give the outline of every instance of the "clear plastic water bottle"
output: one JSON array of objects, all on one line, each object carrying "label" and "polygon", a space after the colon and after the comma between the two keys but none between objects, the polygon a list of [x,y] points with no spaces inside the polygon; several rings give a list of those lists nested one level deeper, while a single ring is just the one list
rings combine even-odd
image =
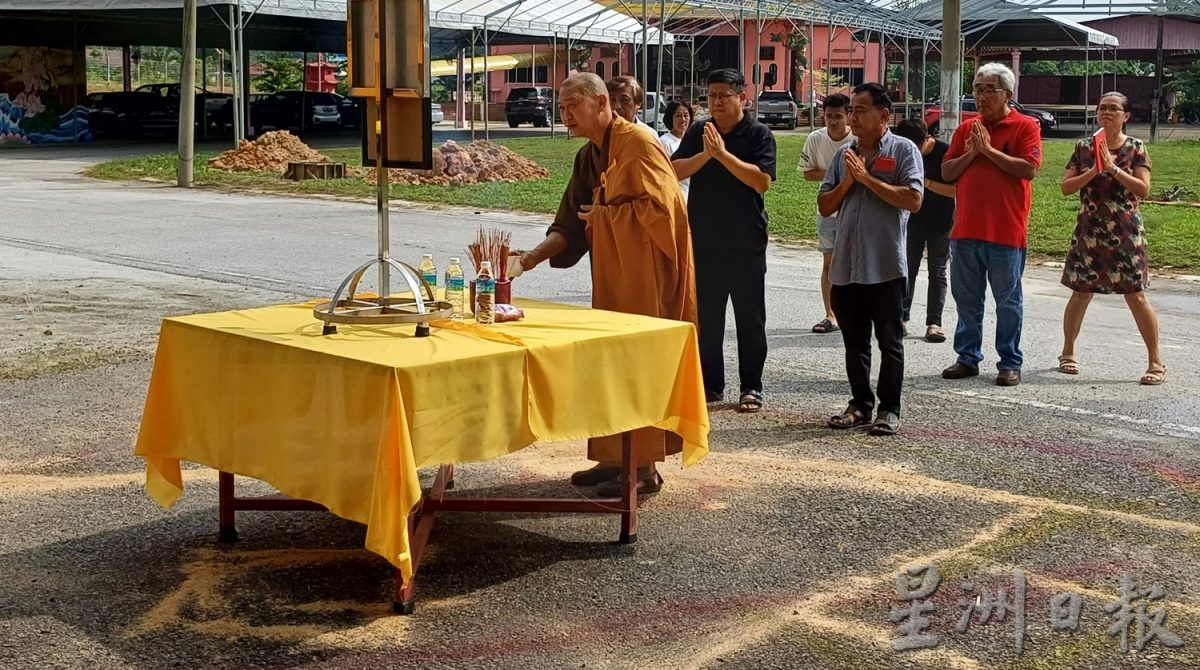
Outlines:
[{"label": "clear plastic water bottle", "polygon": [[458,319],[464,317],[464,302],[465,276],[460,264],[460,259],[452,256],[449,260],[449,265],[445,274],[445,299],[452,307],[453,311],[452,318]]},{"label": "clear plastic water bottle", "polygon": [[494,323],[495,317],[495,280],[493,275],[490,261],[482,261],[479,273],[476,279],[476,294],[475,317],[477,323],[486,324]]},{"label": "clear plastic water bottle", "polygon": [[430,285],[436,296],[436,290],[438,282],[438,277],[436,264],[434,263],[432,254],[424,254],[420,263],[419,270],[424,281]]}]

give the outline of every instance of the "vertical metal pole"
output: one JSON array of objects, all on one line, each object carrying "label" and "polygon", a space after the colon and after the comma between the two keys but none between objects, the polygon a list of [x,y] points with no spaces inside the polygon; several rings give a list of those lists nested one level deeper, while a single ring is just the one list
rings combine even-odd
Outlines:
[{"label": "vertical metal pole", "polygon": [[830,89],[832,65],[832,52],[835,27],[832,24],[827,27],[827,36],[828,40],[827,47],[827,59],[825,65],[825,97],[829,97]]},{"label": "vertical metal pole", "polygon": [[940,134],[943,140],[949,141],[959,124],[959,114],[961,102],[962,65],[961,16],[961,0],[943,0],[943,10],[941,68],[941,112],[939,126]]},{"label": "vertical metal pole", "polygon": [[1084,87],[1084,113],[1085,129],[1090,133],[1092,129],[1091,119],[1088,114],[1088,107],[1090,103],[1090,38],[1085,34],[1085,64]]},{"label": "vertical metal pole", "polygon": [[457,50],[456,77],[455,129],[462,129],[466,127],[466,93],[467,87],[465,61],[465,48],[461,47]]},{"label": "vertical metal pole", "polygon": [[488,60],[490,48],[487,20],[486,16],[483,21],[483,111],[484,141],[490,140],[489,112],[490,100],[490,73],[488,65]]},{"label": "vertical metal pole", "polygon": [[808,92],[808,119],[810,132],[815,131],[815,45],[813,44],[814,30],[814,22],[810,15],[808,30],[807,51],[807,60],[806,67],[809,79]]},{"label": "vertical metal pole", "polygon": [[387,13],[385,8],[386,2],[375,2],[375,25],[379,28],[374,41],[375,93],[377,113],[376,128],[377,145],[376,154],[376,167],[379,285],[381,299],[386,301],[391,295],[390,286],[390,231],[389,208],[390,183],[388,171],[385,162],[388,143],[389,127],[383,120],[387,117],[389,97],[386,93],[390,83],[386,57],[387,47],[384,43],[382,26],[387,26]]},{"label": "vertical metal pole", "polygon": [[554,31],[552,45],[552,66],[550,79],[552,83],[551,85],[554,92],[553,99],[553,107],[550,114],[551,122],[551,138],[553,139],[556,135],[556,124],[555,113],[557,109],[558,99],[557,57],[557,32]]},{"label": "vertical metal pole", "polygon": [[[660,0],[659,6],[660,12],[660,19],[657,28],[659,33],[658,38],[657,64],[656,81],[655,85],[656,93],[656,98],[654,106],[652,128],[658,132],[663,96],[662,87],[663,54],[664,48],[665,4],[665,0]],[[667,125],[669,131],[669,122]]]},{"label": "vertical metal pole", "polygon": [[744,7],[740,7],[738,14],[738,67],[739,71],[744,77],[746,72],[745,53],[745,12]]},{"label": "vertical metal pole", "polygon": [[756,74],[754,78],[754,118],[757,122],[759,118],[759,101],[761,94],[761,83],[762,75],[761,56],[760,52],[761,46],[761,0],[756,0],[755,5],[755,41],[753,63],[753,68]]},{"label": "vertical metal pole", "polygon": [[[299,131],[302,137],[306,133],[307,85],[307,77],[309,52],[304,50],[303,56],[301,95],[300,117],[299,124]],[[321,85],[318,80],[318,87]]]},{"label": "vertical metal pole", "polygon": [[[635,77],[642,83],[643,92],[646,90],[646,84],[648,83],[649,71],[648,31],[647,27],[648,17],[648,5],[647,0],[642,0],[642,12],[641,16],[642,28],[641,34],[642,64],[641,73]],[[641,104],[644,105],[644,99]]]},{"label": "vertical metal pole", "polygon": [[201,121],[200,121],[202,137],[206,140],[208,139],[208,119],[207,102],[208,94],[207,87],[208,83],[207,62],[207,55],[208,49],[200,49],[201,58],[200,59],[202,74],[201,79],[202,83],[200,87],[204,92],[202,98],[203,103],[201,106]]},{"label": "vertical metal pole", "polygon": [[1160,110],[1162,106],[1164,97],[1164,53],[1163,49],[1165,17],[1161,13],[1158,17],[1156,43],[1156,54],[1155,87],[1152,99],[1153,106],[1151,116],[1150,141],[1154,143],[1158,142],[1160,119]]},{"label": "vertical metal pole", "polygon": [[925,105],[927,100],[927,74],[928,52],[929,44],[927,39],[922,39],[922,60],[920,72],[921,89],[920,100],[921,105],[919,113],[921,118],[923,118]]},{"label": "vertical metal pole", "polygon": [[911,89],[912,85],[910,61],[910,39],[906,37],[904,41],[904,49],[905,55],[903,67],[904,71],[904,79],[903,90],[906,118],[912,118],[911,110],[909,106],[911,98],[916,97],[911,95]]},{"label": "vertical metal pole", "polygon": [[470,68],[471,78],[471,83],[470,87],[471,95],[470,105],[471,109],[470,120],[470,125],[471,141],[476,141],[475,126],[475,107],[478,102],[475,95],[476,81],[476,76],[475,65],[477,49],[476,43],[477,37],[477,31],[472,28],[471,47],[471,64]]},{"label": "vertical metal pole", "polygon": [[695,67],[696,46],[695,41],[695,36],[692,36],[690,44],[689,87],[689,104],[694,106],[695,102],[695,89],[697,85]]},{"label": "vertical metal pole", "polygon": [[197,16],[196,0],[184,0],[182,55],[179,110],[177,177],[177,186],[189,189],[193,184],[194,133],[196,98],[195,93]]}]

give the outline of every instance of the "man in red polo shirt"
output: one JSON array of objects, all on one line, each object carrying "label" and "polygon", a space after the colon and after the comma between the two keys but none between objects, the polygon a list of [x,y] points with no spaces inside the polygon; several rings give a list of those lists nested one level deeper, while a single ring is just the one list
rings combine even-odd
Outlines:
[{"label": "man in red polo shirt", "polygon": [[966,121],[957,128],[943,164],[943,177],[957,184],[955,222],[951,234],[951,288],[959,316],[953,344],[959,359],[942,373],[945,379],[960,379],[977,375],[983,356],[981,347],[985,292],[989,283],[996,304],[998,369],[997,385],[1014,386],[1020,383],[1023,359],[1020,344],[1023,314],[1022,277],[1026,259],[1027,229],[1032,197],[1031,184],[1042,162],[1040,125],[1032,118],[1014,111],[1009,105],[1015,85],[1014,73],[1006,66],[990,62],[981,67],[974,78],[973,93],[980,116]]}]

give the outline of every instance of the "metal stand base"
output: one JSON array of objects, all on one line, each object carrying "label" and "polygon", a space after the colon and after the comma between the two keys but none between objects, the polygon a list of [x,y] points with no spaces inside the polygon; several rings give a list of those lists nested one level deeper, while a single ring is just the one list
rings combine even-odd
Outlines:
[{"label": "metal stand base", "polygon": [[[415,579],[438,513],[445,512],[510,512],[548,514],[615,514],[621,517],[619,544],[634,544],[637,539],[637,525],[636,464],[633,457],[631,433],[625,433],[622,438],[622,474],[624,481],[621,498],[605,498],[552,499],[544,498],[447,498],[444,493],[454,487],[454,465],[442,465],[432,485],[409,519],[409,540],[414,578],[405,582],[399,570],[395,570],[395,586],[392,611],[402,615],[412,614],[415,608]],[[316,511],[327,509],[318,503],[281,496],[237,497],[234,491],[234,474],[222,471],[219,475],[219,541],[231,542],[237,539],[235,520],[236,512],[253,510]]]}]

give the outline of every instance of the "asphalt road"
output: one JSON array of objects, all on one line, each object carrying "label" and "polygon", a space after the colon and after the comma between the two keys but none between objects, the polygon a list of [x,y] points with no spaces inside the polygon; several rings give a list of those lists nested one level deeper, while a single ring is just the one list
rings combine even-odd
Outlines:
[{"label": "asphalt road", "polygon": [[[1066,293],[1052,268],[1030,267],[1026,275],[1025,382],[1017,388],[996,388],[991,375],[950,383],[937,374],[954,359],[950,345],[906,339],[905,417],[901,435],[890,439],[829,432],[823,419],[846,403],[840,339],[808,332],[820,315],[819,255],[808,248],[773,246],[769,256],[767,411],[749,418],[720,405],[713,412],[712,455],[695,469],[666,465],[667,489],[644,503],[638,545],[614,547],[614,521],[510,515],[462,516],[440,520],[420,584],[417,616],[390,617],[387,598],[390,574],[382,561],[361,549],[362,527],[322,514],[249,514],[240,519],[243,540],[229,547],[214,543],[216,485],[211,474],[197,469],[177,507],[160,511],[141,490],[140,462],[130,455],[150,367],[155,327],[162,315],[327,296],[346,273],[374,253],[374,210],[366,203],[240,195],[85,181],[74,174],[93,159],[138,148],[0,152],[0,316],[13,358],[43,355],[17,339],[16,318],[31,324],[106,352],[22,378],[0,378],[0,538],[0,668],[492,668],[635,667],[660,668],[1187,668],[1200,666],[1200,366],[1190,355],[1200,344],[1200,290],[1192,283],[1156,278],[1151,296],[1160,313],[1169,380],[1157,389],[1136,384],[1147,362],[1131,317],[1118,297],[1094,301],[1079,346],[1082,374],[1071,378],[1054,372]],[[422,253],[457,256],[479,225],[507,227],[520,245],[534,245],[544,232],[544,217],[423,207],[393,210],[393,255],[415,262]],[[1123,572],[1165,589],[1166,626],[1186,643],[1176,650],[1152,640],[1143,653],[1121,654],[1102,606],[1115,599]],[[581,464],[581,445],[547,445],[465,470],[459,485],[508,491],[561,490],[562,477]],[[893,652],[896,569],[930,560],[943,572],[930,631],[941,636],[937,651]],[[1016,655],[1012,619],[955,632],[963,581],[1013,594],[1013,568],[1028,573],[1028,628],[1023,655]],[[587,270],[538,269],[517,281],[516,295],[586,304],[589,295]],[[1082,594],[1082,627],[1075,633],[1051,631],[1048,600],[1067,590]],[[732,333],[728,336],[730,375],[735,380]]]}]

